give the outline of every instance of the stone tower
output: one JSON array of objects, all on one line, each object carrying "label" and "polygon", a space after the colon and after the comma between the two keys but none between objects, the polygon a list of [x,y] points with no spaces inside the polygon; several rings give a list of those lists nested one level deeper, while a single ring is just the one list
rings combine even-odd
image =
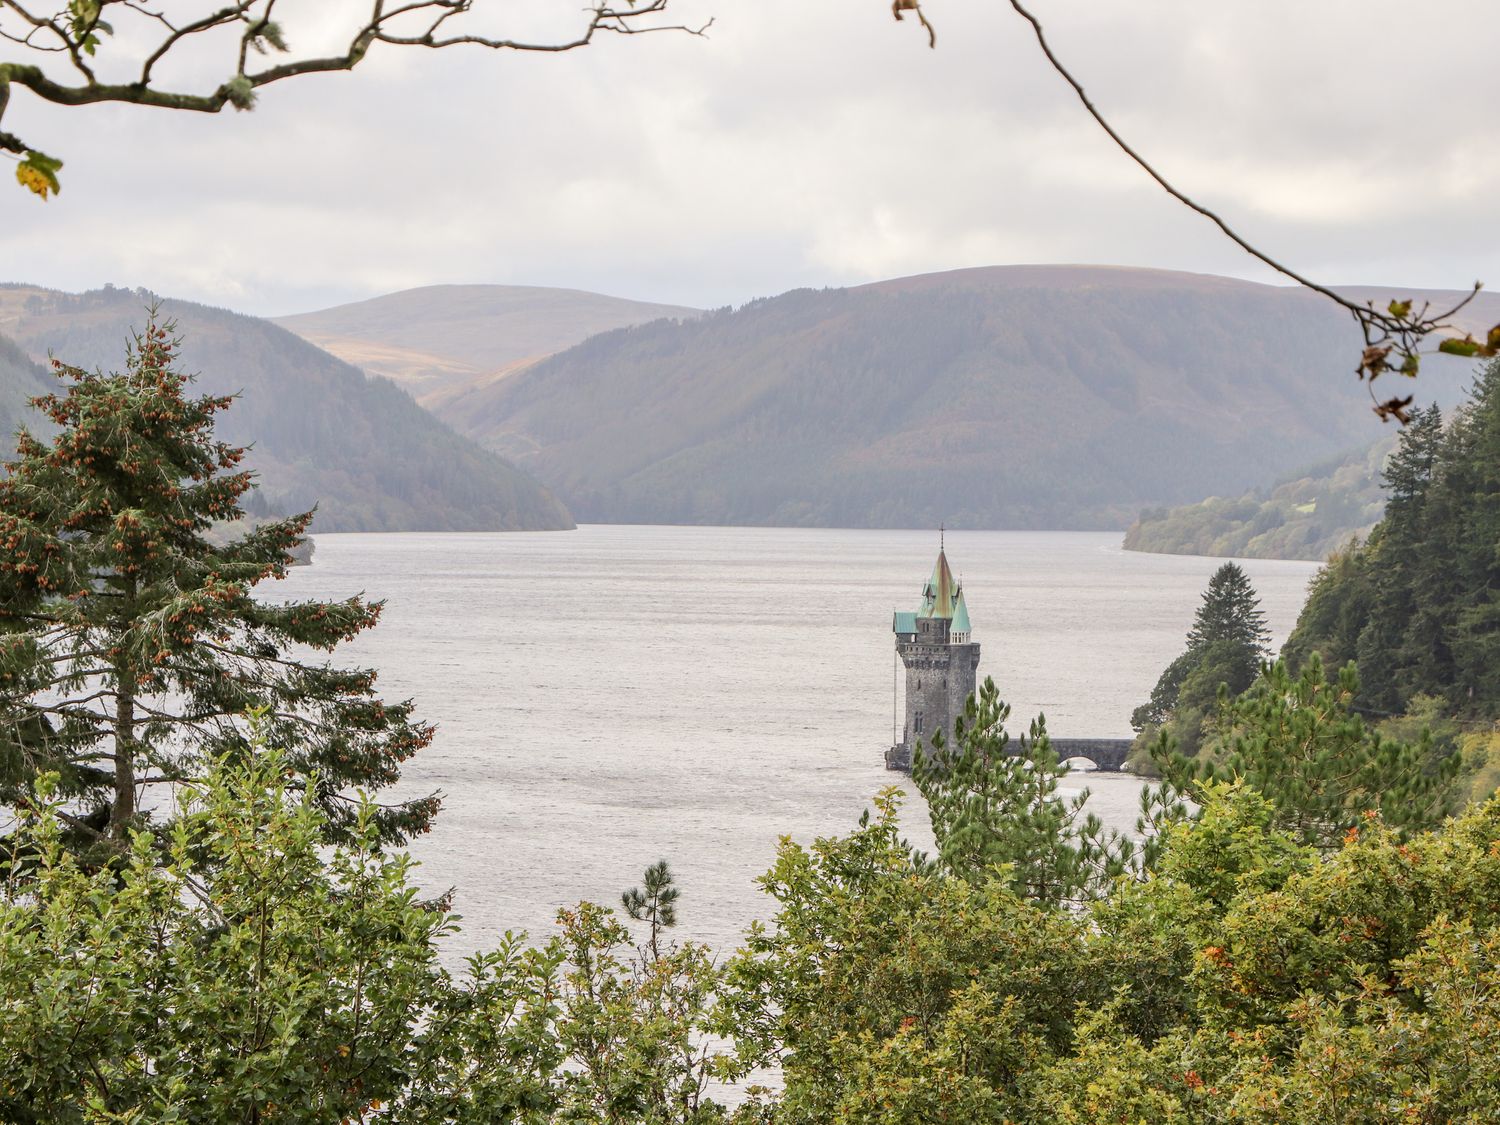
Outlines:
[{"label": "stone tower", "polygon": [[954,720],[962,714],[966,699],[975,692],[980,645],[971,641],[971,628],[962,588],[954,579],[944,552],[941,548],[931,576],[923,589],[921,608],[915,612],[896,612],[893,621],[896,651],[905,669],[905,723],[899,740],[886,754],[887,769],[911,770],[914,756],[930,745],[933,733],[941,731],[945,739],[952,739]]}]

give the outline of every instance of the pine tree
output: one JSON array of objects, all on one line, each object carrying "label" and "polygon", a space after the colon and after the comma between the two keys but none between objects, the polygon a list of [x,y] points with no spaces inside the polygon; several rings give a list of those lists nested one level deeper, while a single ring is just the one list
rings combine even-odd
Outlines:
[{"label": "pine tree", "polygon": [[999,700],[993,680],[987,677],[977,696],[970,696],[950,742],[937,735],[929,751],[915,756],[912,776],[927,801],[940,865],[951,874],[978,883],[991,878],[996,867],[1008,865],[1007,879],[1017,894],[1044,905],[1075,903],[1106,891],[1113,878],[1131,867],[1135,855],[1131,842],[1106,829],[1097,817],[1083,812],[1088,790],[1066,800],[1056,792],[1069,770],[1060,764],[1040,716],[1013,750],[1005,726],[1011,708]]},{"label": "pine tree", "polygon": [[[329,650],[375,624],[382,607],[358,597],[333,602],[256,600],[253,587],[284,576],[313,513],[261,524],[238,541],[217,547],[204,534],[213,522],[238,518],[254,475],[238,468],[245,451],[213,439],[214,418],[232,399],[188,394],[193,377],[175,370],[177,339],[154,313],[129,350],[124,374],[92,373],[53,361],[65,389],[35,401],[59,431],[48,445],[24,431],[0,489],[0,796],[10,805],[33,801],[38,773],[59,772],[78,845],[121,843],[162,799],[145,796],[202,774],[210,757],[252,754],[245,716],[257,712],[269,743],[283,748],[301,787],[311,786],[334,835],[352,824],[351,787],[374,790],[396,781],[399,763],[431,739],[431,727],[412,720],[410,703],[387,704],[375,695],[375,671],[302,661],[295,648]],[[378,827],[387,839],[426,829],[438,805],[435,797],[382,808]]]},{"label": "pine tree", "polygon": [[1409,834],[1437,827],[1456,804],[1459,757],[1436,748],[1425,730],[1415,743],[1385,738],[1351,710],[1360,687],[1353,663],[1342,669],[1336,681],[1329,681],[1315,653],[1295,679],[1281,660],[1266,669],[1251,688],[1236,699],[1223,692],[1220,703],[1218,755],[1194,761],[1172,751],[1169,740],[1159,741],[1153,755],[1161,772],[1178,791],[1198,798],[1211,783],[1238,780],[1262,793],[1275,807],[1274,826],[1320,848],[1333,849],[1367,812],[1379,813],[1385,824]]},{"label": "pine tree", "polygon": [[660,940],[663,931],[677,925],[676,904],[681,895],[665,858],[647,867],[643,875],[644,890],[638,887],[629,889],[622,893],[621,904],[626,914],[635,921],[645,921],[648,925],[648,938],[644,951],[652,963],[659,961],[662,955]]}]

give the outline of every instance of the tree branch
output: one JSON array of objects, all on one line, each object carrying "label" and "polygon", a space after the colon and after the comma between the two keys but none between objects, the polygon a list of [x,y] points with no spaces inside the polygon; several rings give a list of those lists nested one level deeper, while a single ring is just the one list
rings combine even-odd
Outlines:
[{"label": "tree branch", "polygon": [[[278,0],[234,0],[192,22],[179,25],[131,0],[103,0],[99,7],[119,7],[141,18],[136,23],[156,22],[166,32],[144,58],[134,83],[101,83],[85,61],[98,47],[99,15],[81,24],[33,15],[16,0],[0,0],[0,21],[9,13],[29,29],[25,36],[7,33],[0,22],[0,35],[38,52],[66,53],[83,81],[68,84],[49,75],[37,63],[0,63],[0,120],[4,116],[11,86],[20,86],[52,104],[75,106],[111,102],[216,114],[227,105],[243,110],[252,108],[257,89],[303,75],[354,70],[376,42],[436,49],[467,45],[494,50],[557,53],[588,46],[601,31],[624,35],[669,31],[702,36],[713,21],[700,27],[651,23],[651,18],[665,11],[670,0],[643,0],[622,8],[597,0],[588,8],[584,28],[571,39],[552,44],[470,34],[439,35],[450,19],[471,13],[476,0],[415,0],[389,8],[383,0],[375,0],[363,24],[353,31],[343,52],[289,61],[252,72],[247,66],[251,51],[287,50],[272,16]],[[196,36],[237,25],[245,28],[236,38],[230,78],[211,91],[197,93],[152,87],[156,64]],[[0,149],[32,159],[38,152],[15,134],[0,132]],[[43,47],[29,42],[30,36],[45,29],[58,43]],[[417,26],[408,34],[400,29],[417,17]]]},{"label": "tree branch", "polygon": [[[1014,11],[1030,25],[1039,47],[1051,66],[1073,90],[1084,107],[1110,140],[1176,201],[1211,221],[1220,231],[1246,253],[1297,284],[1328,299],[1349,312],[1361,328],[1366,345],[1355,373],[1368,383],[1376,414],[1384,420],[1394,417],[1403,425],[1411,419],[1406,409],[1412,402],[1412,395],[1375,401],[1373,383],[1380,374],[1390,370],[1415,378],[1420,364],[1420,344],[1432,332],[1451,330],[1451,318],[1471,302],[1483,286],[1478,281],[1464,298],[1441,312],[1433,313],[1428,302],[1415,311],[1412,302],[1392,301],[1385,311],[1377,310],[1371,301],[1359,305],[1268,255],[1239,234],[1217,212],[1200,203],[1175,186],[1119,134],[1090,99],[1081,83],[1065,66],[1051,48],[1039,19],[1018,0],[1007,0]],[[1500,347],[1500,325],[1495,328],[1483,344],[1468,337],[1461,341],[1444,341],[1458,348],[1442,347],[1438,350],[1470,355],[1495,355]],[[1401,362],[1391,363],[1392,354]]]}]

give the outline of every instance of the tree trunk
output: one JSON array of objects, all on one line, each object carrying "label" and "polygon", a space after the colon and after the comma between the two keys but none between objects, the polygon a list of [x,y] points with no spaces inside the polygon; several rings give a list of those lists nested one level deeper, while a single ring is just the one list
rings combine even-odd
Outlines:
[{"label": "tree trunk", "polygon": [[114,798],[111,812],[109,832],[112,838],[123,839],[136,811],[133,760],[135,738],[134,731],[136,718],[134,709],[135,681],[132,671],[122,668],[117,670],[114,752],[115,761]]}]

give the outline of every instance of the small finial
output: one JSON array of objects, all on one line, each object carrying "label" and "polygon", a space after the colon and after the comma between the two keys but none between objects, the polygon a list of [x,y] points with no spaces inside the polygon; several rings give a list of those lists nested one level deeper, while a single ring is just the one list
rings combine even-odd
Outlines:
[{"label": "small finial", "polygon": [[940,522],[940,552],[945,551],[945,524]]}]

